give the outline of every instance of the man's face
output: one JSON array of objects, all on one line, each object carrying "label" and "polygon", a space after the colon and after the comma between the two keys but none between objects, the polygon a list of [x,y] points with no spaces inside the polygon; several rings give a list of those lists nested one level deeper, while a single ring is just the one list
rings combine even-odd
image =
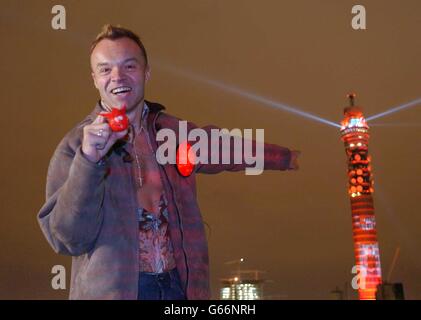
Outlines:
[{"label": "man's face", "polygon": [[129,38],[122,38],[114,40],[104,39],[97,44],[91,55],[91,61],[92,75],[95,86],[98,90],[102,100],[107,106],[120,108],[125,104],[128,112],[132,111],[144,98],[144,87],[150,76],[150,70],[146,63],[141,51],[137,44]]}]

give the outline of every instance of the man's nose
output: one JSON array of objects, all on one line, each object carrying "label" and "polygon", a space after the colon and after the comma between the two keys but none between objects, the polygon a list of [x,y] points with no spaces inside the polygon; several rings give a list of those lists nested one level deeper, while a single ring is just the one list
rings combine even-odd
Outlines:
[{"label": "man's nose", "polygon": [[123,71],[122,68],[116,67],[115,66],[112,70],[111,75],[111,80],[115,82],[120,82],[118,81],[124,80],[125,76]]}]

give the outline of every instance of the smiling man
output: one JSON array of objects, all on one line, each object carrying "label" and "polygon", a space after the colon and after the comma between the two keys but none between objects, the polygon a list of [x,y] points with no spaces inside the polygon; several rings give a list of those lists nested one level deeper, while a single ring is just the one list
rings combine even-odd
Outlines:
[{"label": "smiling man", "polygon": [[[195,173],[213,173],[244,170],[251,165],[244,161],[240,163],[198,163],[190,176],[181,176],[173,164],[158,164],[155,154],[160,145],[156,138],[158,131],[171,129],[178,135],[179,119],[164,112],[164,106],[144,100],[144,88],[151,75],[145,48],[137,35],[125,28],[106,25],[93,43],[91,50],[91,64],[93,81],[101,97],[92,112],[63,138],[50,161],[47,178],[46,201],[37,216],[43,233],[54,250],[58,253],[72,256],[70,299],[210,299],[208,248],[201,214],[196,198]],[[264,144],[264,168],[274,170],[296,170],[298,152],[272,144]],[[108,120],[99,113],[126,107],[130,126],[122,131],[112,131]],[[189,122],[188,131],[198,128]],[[209,133],[213,126],[203,128]]]}]

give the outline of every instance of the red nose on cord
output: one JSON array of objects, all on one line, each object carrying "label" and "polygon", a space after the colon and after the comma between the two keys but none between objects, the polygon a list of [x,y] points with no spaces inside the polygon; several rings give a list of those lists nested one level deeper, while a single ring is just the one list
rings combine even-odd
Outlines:
[{"label": "red nose on cord", "polygon": [[194,169],[195,156],[194,152],[191,151],[191,145],[187,142],[182,142],[178,147],[176,155],[176,163],[177,169],[180,174],[185,177],[190,176]]},{"label": "red nose on cord", "polygon": [[117,132],[119,131],[123,131],[128,128],[129,123],[128,116],[127,118],[126,111],[126,107],[125,105],[120,109],[113,107],[112,106],[111,112],[101,112],[100,115],[104,116],[107,120],[112,130]]}]

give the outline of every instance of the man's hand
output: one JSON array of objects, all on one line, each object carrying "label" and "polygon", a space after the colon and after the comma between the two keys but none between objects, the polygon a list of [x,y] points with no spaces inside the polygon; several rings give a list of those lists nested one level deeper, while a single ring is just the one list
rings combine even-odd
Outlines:
[{"label": "man's hand", "polygon": [[113,132],[103,116],[99,115],[91,124],[84,126],[83,131],[82,152],[87,159],[92,162],[96,163],[104,157],[104,156],[114,144],[117,140],[122,138],[128,133],[128,129],[118,132]]},{"label": "man's hand", "polygon": [[300,151],[296,150],[291,150],[291,156],[289,165],[288,170],[297,170],[299,169],[298,158],[298,157],[301,153]]}]

